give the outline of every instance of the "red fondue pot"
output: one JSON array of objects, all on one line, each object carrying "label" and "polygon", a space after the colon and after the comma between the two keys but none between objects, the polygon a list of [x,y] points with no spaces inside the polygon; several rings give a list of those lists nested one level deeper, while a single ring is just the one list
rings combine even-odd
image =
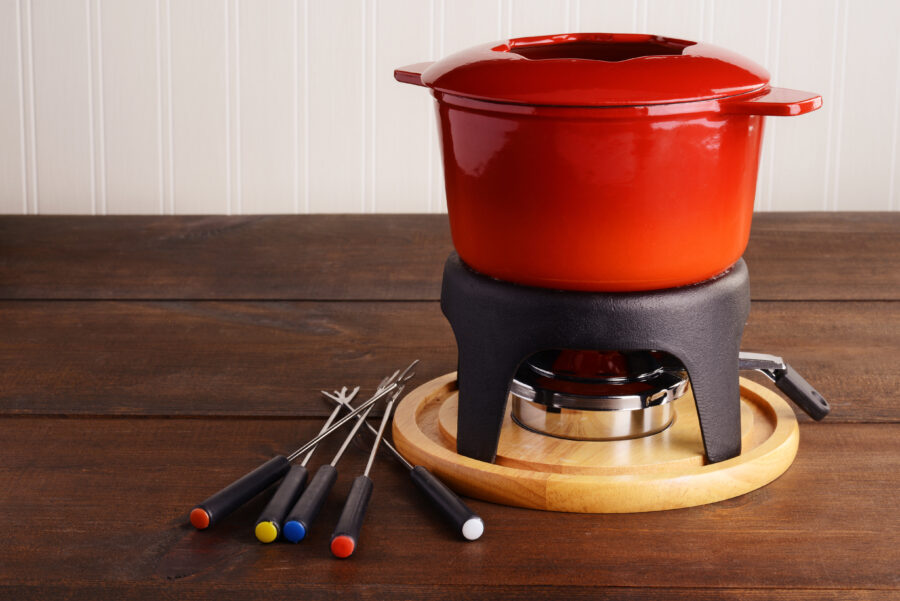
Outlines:
[{"label": "red fondue pot", "polygon": [[470,48],[433,63],[413,65],[394,71],[397,81],[430,87],[437,102],[449,217],[454,245],[462,260],[479,272],[504,280],[549,288],[601,291],[635,291],[674,287],[705,280],[726,270],[743,254],[749,237],[764,116],[796,116],[820,108],[822,101],[818,94],[769,87],[767,71],[752,61],[716,46],[650,35],[581,33],[522,38]]}]

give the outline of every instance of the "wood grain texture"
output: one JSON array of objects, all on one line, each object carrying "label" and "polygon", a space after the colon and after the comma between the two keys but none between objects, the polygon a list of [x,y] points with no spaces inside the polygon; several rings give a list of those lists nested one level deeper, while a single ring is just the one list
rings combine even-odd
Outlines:
[{"label": "wood grain texture", "polygon": [[438,299],[442,266],[451,247],[445,216],[322,216],[232,217],[179,217],[31,218],[0,217],[0,298],[161,299],[337,299],[351,300]]},{"label": "wood grain texture", "polygon": [[[0,298],[185,299],[391,300],[438,300],[443,263],[452,249],[446,215],[319,215],[254,217],[0,217]],[[779,213],[756,215],[746,258],[751,274],[751,292],[755,300],[900,300],[900,213]]]},{"label": "wood grain texture", "polygon": [[[344,599],[382,601],[387,599],[432,601],[437,600],[469,601],[487,599],[494,601],[536,601],[546,599],[559,599],[561,595],[573,600],[622,599],[658,601],[662,599],[680,601],[769,601],[776,599],[803,601],[852,601],[897,599],[897,592],[880,589],[832,589],[770,588],[764,589],[730,588],[701,589],[689,588],[594,587],[575,584],[560,586],[531,586],[511,584],[449,584],[421,586],[398,583],[380,583],[376,586],[338,583],[326,587],[278,581],[264,584],[266,600],[297,599],[298,590],[304,601]],[[260,600],[259,584],[230,583],[226,585],[208,582],[197,583],[175,580],[141,586],[118,582],[93,583],[82,585],[0,585],[0,592],[9,598],[26,601],[47,598],[71,601],[123,601],[165,598],[192,600],[226,597],[230,600]]]},{"label": "wood grain texture", "polygon": [[[747,257],[754,300],[742,348],[781,354],[831,401],[834,412],[820,425],[801,415],[799,455],[788,473],[756,492],[709,506],[648,514],[567,515],[471,502],[488,524],[483,540],[461,544],[427,507],[397,464],[379,459],[374,468],[375,491],[359,554],[344,563],[332,559],[326,547],[342,498],[365,459],[352,448],[341,467],[342,475],[309,541],[299,545],[258,545],[249,529],[266,498],[256,499],[213,531],[198,533],[185,524],[189,507],[245,471],[311,437],[329,408],[317,390],[357,384],[370,388],[388,372],[420,357],[417,383],[456,369],[455,339],[437,304],[442,265],[452,246],[444,215],[419,216],[0,218],[0,516],[0,598],[21,599],[389,599],[850,599],[900,599],[900,506],[897,499],[900,445],[896,392],[900,383],[900,214],[769,214],[757,216]],[[328,441],[314,465],[335,449],[335,441]]]},{"label": "wood grain texture", "polygon": [[[196,532],[185,523],[191,505],[266,458],[311,435],[320,425],[316,420],[241,420],[4,418],[0,423],[4,446],[30,450],[5,457],[1,467],[0,512],[17,519],[0,521],[0,582],[9,587],[39,587],[42,595],[58,586],[76,591],[127,585],[135,597],[179,596],[180,587],[198,597],[256,588],[270,598],[321,598],[340,582],[351,595],[379,599],[381,595],[450,597],[456,591],[473,598],[518,587],[523,598],[547,597],[573,586],[602,595],[607,586],[623,597],[648,598],[647,589],[823,589],[875,589],[883,595],[896,594],[900,581],[896,568],[900,521],[895,490],[889,485],[900,469],[900,438],[897,425],[822,424],[801,426],[801,449],[791,470],[767,487],[732,500],[703,507],[645,514],[599,515],[536,512],[471,501],[488,525],[484,538],[475,544],[461,542],[428,510],[398,465],[381,459],[373,472],[375,489],[360,547],[352,561],[340,562],[331,558],[326,545],[351,479],[364,463],[364,453],[352,448],[341,468],[343,474],[309,539],[298,545],[257,545],[250,526],[266,500],[262,495],[210,532]],[[332,440],[313,464],[326,458],[336,442]]]},{"label": "wood grain texture", "polygon": [[458,402],[456,372],[423,384],[408,394],[398,406],[393,421],[394,443],[408,461],[425,466],[455,490],[475,498],[516,507],[580,513],[633,513],[692,507],[731,499],[765,486],[788,470],[798,450],[799,430],[793,409],[773,391],[747,380],[741,380],[741,454],[736,458],[705,466],[701,432],[691,392],[674,402],[675,422],[659,434],[627,440],[592,442],[562,440],[523,429],[508,414],[503,423],[494,463],[474,460],[456,453]]},{"label": "wood grain texture", "polygon": [[[421,383],[456,369],[456,347],[452,332],[436,302],[367,302],[1,301],[0,308],[0,413],[59,414],[266,416],[325,415],[330,407],[319,398],[318,391],[350,384],[372,388],[385,375],[417,358],[421,360],[416,382]],[[784,302],[754,302],[742,345],[745,349],[781,354],[834,405],[829,421],[900,421],[895,395],[900,379],[900,364],[893,360],[900,345],[900,303]]]}]

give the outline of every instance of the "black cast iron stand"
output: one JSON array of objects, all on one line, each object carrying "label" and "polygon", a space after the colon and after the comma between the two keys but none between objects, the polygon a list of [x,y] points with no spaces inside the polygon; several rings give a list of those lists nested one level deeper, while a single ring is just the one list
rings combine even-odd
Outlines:
[{"label": "black cast iron stand", "polygon": [[518,285],[491,278],[469,269],[454,251],[445,262],[440,305],[457,338],[459,398],[457,452],[488,463],[494,460],[512,379],[521,362],[537,351],[554,349],[639,351],[644,350],[666,351],[679,359],[688,371],[697,408],[707,459],[713,463],[739,455],[741,448],[738,360],[742,333],[750,308],[748,269],[742,259],[723,275],[691,286],[647,292],[615,293],[564,291]]}]

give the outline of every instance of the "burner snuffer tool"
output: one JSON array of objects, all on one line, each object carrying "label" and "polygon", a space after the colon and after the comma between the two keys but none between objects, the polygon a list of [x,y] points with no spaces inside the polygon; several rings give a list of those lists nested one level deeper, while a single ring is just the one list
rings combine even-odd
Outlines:
[{"label": "burner snuffer tool", "polygon": [[768,354],[748,352],[739,352],[739,369],[759,371],[768,377],[786,396],[811,417],[816,420],[821,420],[830,413],[830,406],[824,397],[816,390],[798,373],[780,357]]}]

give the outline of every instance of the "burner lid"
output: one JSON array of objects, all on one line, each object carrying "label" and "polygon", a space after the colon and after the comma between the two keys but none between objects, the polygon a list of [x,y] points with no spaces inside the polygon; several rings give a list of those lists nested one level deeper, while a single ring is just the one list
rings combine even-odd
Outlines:
[{"label": "burner lid", "polygon": [[687,390],[688,379],[685,369],[669,355],[654,351],[622,352],[618,351],[551,350],[535,354],[525,361],[519,369],[511,385],[511,393],[520,398],[558,409],[573,409],[597,411],[630,410],[641,410],[670,402],[682,396]]}]

